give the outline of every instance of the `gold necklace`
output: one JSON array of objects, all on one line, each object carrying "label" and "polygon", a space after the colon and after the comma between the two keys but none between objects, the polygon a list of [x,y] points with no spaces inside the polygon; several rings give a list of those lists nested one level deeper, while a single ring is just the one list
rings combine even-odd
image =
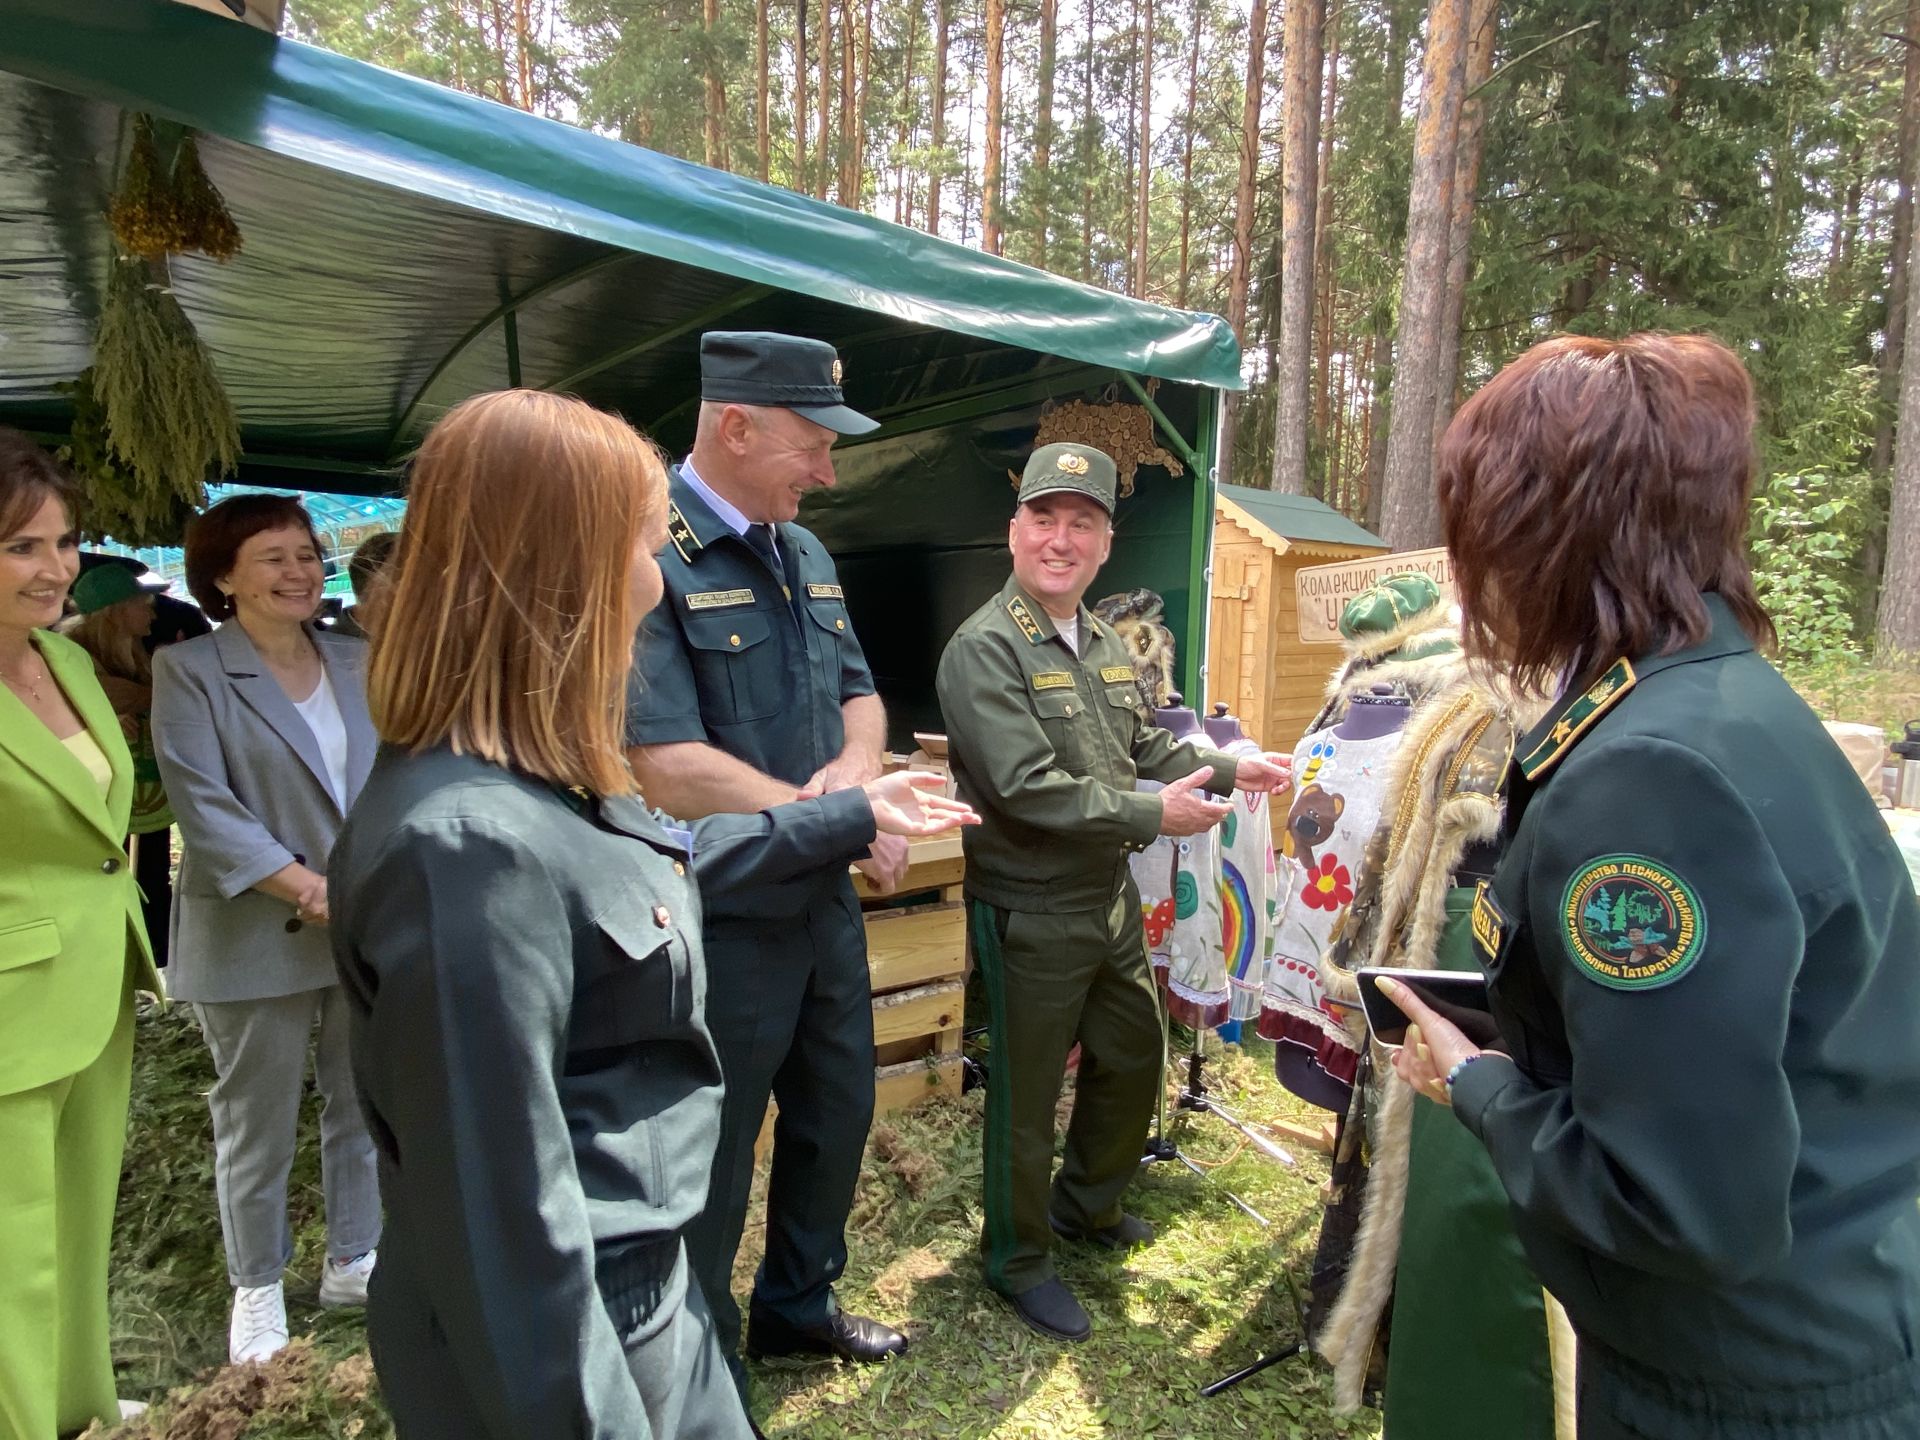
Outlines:
[{"label": "gold necklace", "polygon": [[[38,680],[23,680],[0,672],[0,679],[4,679],[9,686],[17,692],[24,689],[30,697],[31,703],[37,705],[41,703],[41,693]],[[39,662],[43,677],[47,671],[43,660]],[[34,659],[39,660],[37,654]]]}]

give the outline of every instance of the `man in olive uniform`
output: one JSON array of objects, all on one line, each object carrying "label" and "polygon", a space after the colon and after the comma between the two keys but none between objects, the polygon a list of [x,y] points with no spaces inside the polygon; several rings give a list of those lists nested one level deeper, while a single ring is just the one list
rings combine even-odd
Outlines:
[{"label": "man in olive uniform", "polygon": [[[886,722],[831,559],[813,534],[792,522],[805,492],[835,483],[829,450],[839,435],[870,432],[877,423],[844,406],[836,352],[822,342],[766,332],[710,332],[701,343],[702,400],[693,452],[670,476],[669,547],[660,555],[666,594],[640,628],[626,720],[630,762],[649,802],[683,818],[756,810],[865,782],[879,775]],[[756,1356],[818,1351],[864,1361],[883,1359],[905,1348],[906,1338],[888,1326],[840,1311],[832,1290],[846,1263],[844,1232],[872,1114],[874,1044],[864,928],[845,863],[826,859],[813,903],[796,921],[715,920],[704,931],[709,976],[707,1020],[720,1053],[726,1091],[707,1207],[686,1233],[689,1255],[744,1395],[745,1375],[736,1358],[741,1324],[730,1278],[747,1211],[754,1147],[771,1094],[777,1102],[764,1258],[754,1285],[746,1349]],[[885,886],[904,872],[905,842],[885,836],[862,866]]]},{"label": "man in olive uniform", "polygon": [[[1009,536],[1014,572],[1002,591],[964,622],[944,651],[936,681],[960,793],[983,817],[964,837],[971,931],[988,998],[992,1054],[984,1141],[985,1217],[982,1247],[988,1281],[1036,1331],[1076,1341],[1092,1332],[1086,1311],[1054,1273],[1048,1254],[1053,1234],[1123,1249],[1152,1239],[1152,1227],[1121,1210],[1121,1196],[1141,1161],[1162,1067],[1164,1031],[1128,858],[1159,835],[1197,834],[1222,820],[1231,807],[1213,798],[1239,788],[1264,791],[1289,783],[1281,756],[1234,758],[1177,742],[1138,716],[1133,671],[1125,645],[1080,604],[1111,549],[1116,470],[1100,450],[1071,444],[1040,447],[1026,465]],[[1069,1050],[1077,1041],[1082,1055],[1064,1162],[1049,1194],[1056,1106]],[[1157,794],[1136,790],[1136,778],[1168,782]]]}]

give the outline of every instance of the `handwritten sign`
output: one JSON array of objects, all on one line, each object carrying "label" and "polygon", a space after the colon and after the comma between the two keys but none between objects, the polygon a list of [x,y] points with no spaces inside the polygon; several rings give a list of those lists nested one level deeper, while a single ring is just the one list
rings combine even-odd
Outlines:
[{"label": "handwritten sign", "polygon": [[1386,577],[1409,572],[1425,573],[1435,580],[1446,603],[1453,603],[1451,561],[1444,547],[1389,554],[1299,569],[1296,573],[1298,633],[1302,643],[1339,643],[1338,621],[1345,605]]}]

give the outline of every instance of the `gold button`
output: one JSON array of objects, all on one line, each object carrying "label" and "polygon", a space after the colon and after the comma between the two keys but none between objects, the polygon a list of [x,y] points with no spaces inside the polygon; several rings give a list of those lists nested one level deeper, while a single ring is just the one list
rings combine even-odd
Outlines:
[{"label": "gold button", "polygon": [[1064,708],[1064,716],[1071,717],[1074,712],[1072,704],[1068,703]]},{"label": "gold button", "polygon": [[671,914],[666,906],[655,906],[653,913],[653,917],[657,927],[665,928],[671,923]]},{"label": "gold button", "polygon": [[844,619],[836,619],[835,624],[836,630],[845,630],[845,624]]},{"label": "gold button", "polygon": [[684,877],[686,873],[686,867],[684,863],[677,861],[673,863],[673,870],[676,875]]},{"label": "gold button", "polygon": [[737,647],[741,642],[739,634],[733,634],[729,636],[730,644]]}]

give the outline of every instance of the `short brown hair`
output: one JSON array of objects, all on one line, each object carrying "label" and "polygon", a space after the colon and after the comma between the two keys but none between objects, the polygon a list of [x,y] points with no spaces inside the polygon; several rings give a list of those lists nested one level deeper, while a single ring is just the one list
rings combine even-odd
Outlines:
[{"label": "short brown hair", "polygon": [[371,715],[382,739],[414,751],[441,744],[541,779],[606,795],[635,790],[623,749],[624,699],[637,617],[627,616],[627,582],[636,540],[666,507],[665,469],[653,445],[620,419],[572,398],[523,389],[477,395],[452,408],[428,433],[413,465],[401,544],[384,580],[387,611],[405,622],[383,625],[374,639],[368,690]]},{"label": "short brown hair", "polygon": [[21,431],[0,425],[0,537],[10,536],[28,523],[49,497],[59,499],[71,524],[75,516],[75,488],[69,475],[56,459]]},{"label": "short brown hair", "polygon": [[1711,627],[1701,593],[1718,592],[1755,643],[1770,647],[1775,633],[1754,592],[1747,554],[1748,510],[1756,470],[1753,393],[1746,371],[1732,352],[1711,337],[1646,333],[1615,341],[1569,335],[1542,342],[1511,363],[1463,405],[1440,442],[1437,492],[1470,652],[1508,668],[1519,685],[1537,689],[1586,682],[1617,658],[1675,651],[1705,640]]},{"label": "short brown hair", "polygon": [[318,554],[325,552],[308,512],[294,496],[251,492],[222,500],[189,522],[184,536],[184,569],[188,589],[210,620],[225,621],[234,615],[233,600],[219,589],[217,582],[233,572],[241,546],[253,536],[273,530],[298,526],[306,529]]},{"label": "short brown hair", "polygon": [[348,571],[351,585],[357,598],[365,593],[382,570],[391,560],[398,537],[393,531],[379,531],[363,539],[352,553],[348,563]]}]

